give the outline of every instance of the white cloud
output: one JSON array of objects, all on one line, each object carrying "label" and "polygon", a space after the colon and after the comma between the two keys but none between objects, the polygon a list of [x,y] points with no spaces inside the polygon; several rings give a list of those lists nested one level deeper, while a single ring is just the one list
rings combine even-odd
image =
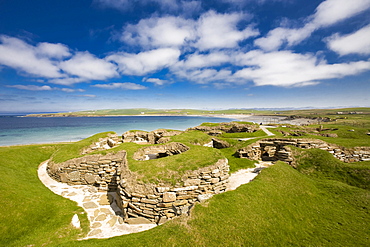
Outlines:
[{"label": "white cloud", "polygon": [[79,52],[70,59],[60,63],[60,68],[65,72],[73,76],[77,76],[83,78],[87,80],[105,80],[114,77],[118,76],[115,65],[109,62],[102,59],[97,58],[93,55],[87,52]]},{"label": "white cloud", "polygon": [[288,44],[286,45],[291,46],[299,43],[303,40],[309,37],[314,30],[315,30],[315,26],[309,23],[304,26],[305,27],[294,29],[279,27],[272,30],[268,33],[266,37],[263,37],[255,40],[255,45],[260,47],[266,51],[271,51],[279,49],[283,44]]},{"label": "white cloud", "polygon": [[167,84],[171,84],[174,83],[168,80],[164,80],[157,78],[144,78],[144,80],[143,81],[152,83],[156,85],[157,86],[163,86]]},{"label": "white cloud", "polygon": [[175,65],[180,69],[204,68],[206,67],[219,66],[225,63],[232,61],[233,57],[233,54],[221,51],[216,51],[211,53],[205,54],[194,53],[189,55],[183,60],[179,62],[179,63]]},{"label": "white cloud", "polygon": [[30,85],[8,85],[7,87],[15,88],[23,90],[36,91],[48,91],[53,90],[50,86],[46,85],[42,86]]},{"label": "white cloud", "polygon": [[70,93],[75,92],[83,92],[86,90],[80,89],[78,89],[64,88],[59,89],[64,92]]},{"label": "white cloud", "polygon": [[6,36],[0,36],[0,64],[13,68],[34,76],[46,77],[50,78],[55,77],[59,77],[62,75],[56,63],[49,59],[50,57],[58,55],[59,56],[61,55],[60,51],[56,51],[62,47],[58,44],[52,44],[44,43],[39,47],[35,47],[26,43],[19,39]]},{"label": "white cloud", "polygon": [[292,46],[299,43],[310,36],[315,30],[332,25],[354,16],[370,8],[370,0],[326,0],[317,7],[315,13],[307,18],[306,21],[301,28],[296,28],[278,27],[272,30],[270,30],[266,36],[255,40],[254,44],[266,51],[270,51],[277,50],[285,44]]},{"label": "white cloud", "polygon": [[210,11],[201,15],[198,20],[186,19],[179,17],[168,16],[166,17],[154,17],[141,20],[136,25],[130,24],[125,26],[122,34],[120,40],[128,44],[133,45],[137,44],[145,48],[172,47],[179,47],[186,46],[187,48],[194,47],[202,51],[212,49],[233,48],[238,47],[239,42],[258,35],[258,31],[249,26],[240,31],[236,26],[243,20],[249,19],[249,15],[239,13],[221,14],[214,11]]},{"label": "white cloud", "polygon": [[353,54],[357,54],[366,55],[370,54],[370,25],[368,25],[363,28],[353,33],[346,35],[341,36],[338,33],[333,35],[326,40],[329,48],[334,51],[341,55]]},{"label": "white cloud", "polygon": [[329,26],[354,16],[364,11],[370,7],[370,0],[326,0],[320,4],[317,8],[315,13],[313,16],[313,23],[319,26]]},{"label": "white cloud", "polygon": [[108,56],[107,59],[114,62],[118,64],[119,70],[122,74],[131,75],[144,75],[151,72],[157,71],[170,66],[176,63],[180,55],[180,51],[178,49],[170,48],[160,48],[162,49],[157,49],[139,53],[138,54],[122,53],[118,53]]},{"label": "white cloud", "polygon": [[141,20],[138,24],[134,25],[130,24],[124,27],[124,31],[121,37],[121,40],[131,45],[138,44],[144,47],[175,47],[183,45],[186,40],[195,38],[194,28],[195,22],[191,20],[186,20],[180,17],[169,16],[160,18],[156,17]]},{"label": "white cloud", "polygon": [[143,90],[148,88],[142,85],[129,82],[125,82],[127,83],[118,83],[100,84],[96,84],[92,86],[95,87],[106,89],[116,89],[133,90]]},{"label": "white cloud", "polygon": [[183,78],[196,83],[199,84],[207,84],[211,82],[220,81],[228,81],[233,80],[231,71],[226,69],[217,70],[215,69],[205,69],[185,70],[181,69],[179,70],[175,70],[174,72],[178,77]]},{"label": "white cloud", "polygon": [[209,11],[201,16],[199,20],[198,19],[197,31],[199,38],[194,45],[196,47],[200,50],[216,49],[221,48],[234,48],[238,47],[239,42],[251,37],[257,36],[259,32],[250,27],[248,27],[243,30],[237,30],[237,24],[242,20],[248,19],[248,16],[245,14],[234,13],[228,14],[220,14],[213,11]]},{"label": "white cloud", "polygon": [[44,43],[39,43],[37,46],[38,53],[47,56],[45,57],[56,58],[63,58],[71,56],[71,54],[68,47],[64,45],[59,43],[57,44],[55,44],[43,42]]},{"label": "white cloud", "polygon": [[314,85],[318,83],[318,81],[327,79],[340,78],[351,75],[356,75],[370,70],[370,61],[364,61],[336,64],[327,64],[325,60],[320,60],[312,54],[297,54],[290,51],[283,51],[267,53],[263,53],[262,51],[253,51],[239,56],[239,64],[247,67],[238,71],[233,75],[237,78],[249,81],[253,81],[255,85],[260,86],[268,85],[288,87],[293,86],[301,86]]}]

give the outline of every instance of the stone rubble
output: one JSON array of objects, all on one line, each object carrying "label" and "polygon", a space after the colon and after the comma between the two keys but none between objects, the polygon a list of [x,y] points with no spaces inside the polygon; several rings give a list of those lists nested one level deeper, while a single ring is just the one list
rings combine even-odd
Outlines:
[{"label": "stone rubble", "polygon": [[289,147],[288,146],[293,146],[304,149],[317,148],[328,151],[330,153],[336,158],[344,162],[349,163],[353,162],[366,161],[370,160],[370,147],[364,147],[346,148],[340,147],[334,144],[330,144],[320,140],[312,139],[285,139],[271,138],[269,139],[263,139],[256,142],[248,146],[238,150],[237,153],[238,157],[243,158],[254,160],[264,160],[275,161],[280,160],[289,163],[293,162],[293,156]]}]

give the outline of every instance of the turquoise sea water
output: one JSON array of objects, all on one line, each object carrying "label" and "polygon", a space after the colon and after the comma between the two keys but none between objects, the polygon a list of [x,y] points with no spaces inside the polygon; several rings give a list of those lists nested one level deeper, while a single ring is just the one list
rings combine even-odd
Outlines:
[{"label": "turquoise sea water", "polygon": [[45,118],[6,116],[0,116],[0,146],[16,145],[23,144],[48,143],[77,141],[98,133],[109,131],[113,131],[120,135],[129,130],[139,130],[152,131],[160,128],[182,130],[199,125],[204,122],[228,122],[234,119],[208,117],[172,116],[130,116],[108,117],[67,117]]}]

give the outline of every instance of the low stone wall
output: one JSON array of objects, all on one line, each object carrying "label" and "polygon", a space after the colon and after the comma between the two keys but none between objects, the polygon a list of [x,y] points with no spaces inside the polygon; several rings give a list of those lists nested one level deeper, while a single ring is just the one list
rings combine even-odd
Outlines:
[{"label": "low stone wall", "polygon": [[149,132],[143,131],[128,131],[122,134],[122,138],[123,142],[133,142],[143,144],[161,144],[166,143],[171,140],[170,139],[169,137],[178,135],[182,133],[182,131],[180,131],[159,129],[154,131]]},{"label": "low stone wall", "polygon": [[176,142],[172,142],[167,144],[145,147],[138,150],[132,157],[136,160],[145,160],[161,158],[174,155],[180,154],[189,150],[189,147],[181,143]]},{"label": "low stone wall", "polygon": [[119,188],[121,199],[120,206],[122,209],[125,220],[125,222],[133,224],[148,223],[155,223],[160,224],[179,215],[188,214],[190,209],[196,202],[205,200],[214,195],[225,191],[229,176],[229,167],[227,159],[221,159],[215,164],[211,166],[186,173],[182,178],[183,186],[159,186],[152,184],[141,184],[135,180],[126,179],[131,177],[124,173],[121,174],[121,180]]},{"label": "low stone wall", "polygon": [[237,153],[238,157],[243,158],[254,160],[276,161],[279,160],[289,163],[293,161],[293,157],[290,149],[288,146],[293,146],[304,149],[317,148],[328,151],[333,154],[333,156],[342,161],[347,163],[354,162],[370,160],[370,147],[343,148],[333,144],[329,144],[323,141],[314,139],[279,139],[271,138],[257,141],[257,142],[246,147],[238,150]]},{"label": "low stone wall", "polygon": [[205,132],[210,135],[212,136],[216,136],[222,134],[222,132],[231,133],[237,133],[246,132],[251,133],[259,130],[260,129],[258,125],[247,124],[235,122],[230,122],[226,123],[220,123],[216,126],[198,126],[186,129],[188,130],[186,131],[192,130],[196,130]]},{"label": "low stone wall", "polygon": [[69,184],[70,185],[93,185],[104,191],[111,190],[116,190],[120,179],[122,168],[126,163],[126,151],[120,151],[115,154],[109,154],[104,156],[100,154],[90,155],[69,160],[65,162],[57,164],[50,161],[47,168],[48,175],[57,181]]}]

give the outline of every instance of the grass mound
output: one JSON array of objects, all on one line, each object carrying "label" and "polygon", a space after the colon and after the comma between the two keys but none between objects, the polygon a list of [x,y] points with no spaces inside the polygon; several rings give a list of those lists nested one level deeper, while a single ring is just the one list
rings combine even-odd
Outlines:
[{"label": "grass mound", "polygon": [[312,177],[329,179],[343,182],[353,186],[370,190],[370,162],[345,163],[335,158],[331,154],[326,151],[318,149],[298,150],[296,147],[295,150],[297,162],[297,170]]},{"label": "grass mound", "polygon": [[108,136],[108,134],[112,134],[115,132],[104,132],[102,133],[96,134],[92,136],[77,142],[60,146],[60,147],[53,155],[52,160],[56,163],[60,163],[66,161],[70,159],[75,158],[82,156],[81,153],[82,149],[89,146],[94,143],[99,141],[99,138],[104,138]]}]

